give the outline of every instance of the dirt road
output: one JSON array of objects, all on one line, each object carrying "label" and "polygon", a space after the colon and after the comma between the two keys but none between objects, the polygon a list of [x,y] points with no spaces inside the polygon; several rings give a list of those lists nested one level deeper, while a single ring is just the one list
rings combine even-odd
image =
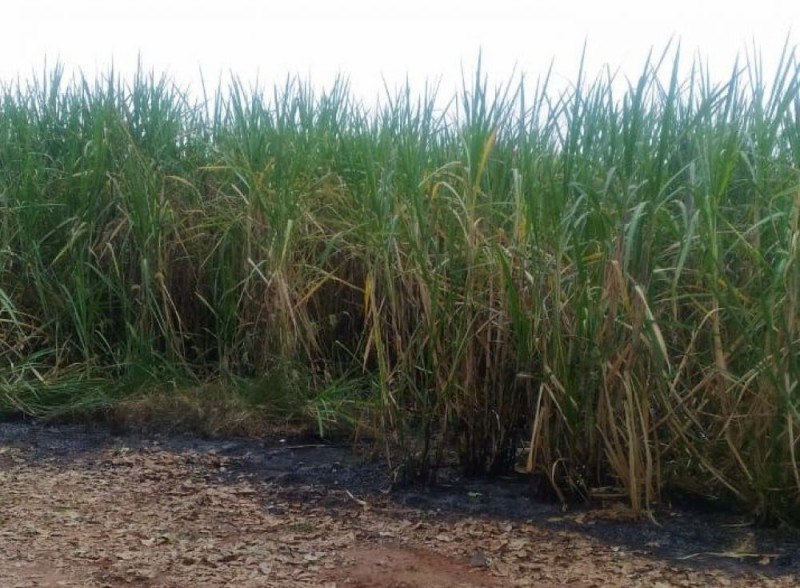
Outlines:
[{"label": "dirt road", "polygon": [[0,422],[0,586],[151,587],[379,587],[632,586],[800,586],[800,545],[795,539],[741,525],[737,518],[675,511],[659,513],[661,525],[629,522],[623,507],[562,513],[556,506],[530,502],[522,481],[459,481],[448,488],[389,491],[382,464],[370,462],[348,448],[275,440],[268,444],[243,441],[206,441],[182,438],[114,437],[102,429],[72,426],[50,427]]}]

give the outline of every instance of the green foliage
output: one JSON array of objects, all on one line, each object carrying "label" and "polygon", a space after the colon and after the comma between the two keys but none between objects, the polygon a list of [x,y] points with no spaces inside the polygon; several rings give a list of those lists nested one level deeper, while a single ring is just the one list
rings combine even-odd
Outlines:
[{"label": "green foliage", "polygon": [[344,80],[321,92],[292,79],[269,98],[237,81],[196,105],[166,80],[140,73],[127,85],[112,73],[102,80],[65,82],[59,67],[26,86],[3,86],[0,119],[0,405],[30,414],[103,405],[119,381],[130,391],[147,385],[253,379],[252,393],[274,379],[274,365],[293,366],[265,401],[307,414],[323,434],[346,415],[350,426],[378,433],[411,474],[431,476],[446,450],[457,446],[463,467],[473,473],[503,472],[515,467],[542,479],[563,500],[611,486],[623,490],[635,508],[645,510],[671,487],[734,500],[763,517],[796,517],[800,489],[798,404],[800,256],[800,71],[788,46],[773,79],[767,80],[755,55],[719,85],[697,61],[683,80],[678,50],[652,59],[624,91],[611,74],[589,82],[582,66],[574,86],[553,94],[549,74],[531,88],[520,81],[491,90],[480,69],[443,111],[433,89],[418,98],[406,87],[369,112],[353,100]]}]

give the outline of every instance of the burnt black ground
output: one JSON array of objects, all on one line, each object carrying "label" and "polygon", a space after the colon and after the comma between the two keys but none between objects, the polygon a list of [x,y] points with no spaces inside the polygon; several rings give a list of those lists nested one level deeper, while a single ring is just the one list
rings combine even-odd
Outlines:
[{"label": "burnt black ground", "polygon": [[[369,501],[371,496],[387,497],[403,509],[404,516],[453,520],[463,516],[487,516],[511,522],[530,522],[546,528],[582,533],[623,550],[669,561],[670,565],[695,567],[716,566],[735,573],[756,569],[764,575],[800,572],[800,537],[797,533],[756,527],[742,515],[685,508],[657,511],[654,516],[659,525],[649,522],[623,522],[594,518],[591,510],[574,509],[564,514],[559,505],[532,501],[527,478],[464,479],[452,473],[446,483],[433,488],[419,487],[392,488],[385,461],[370,455],[369,451],[346,444],[338,445],[302,438],[271,438],[264,441],[233,439],[202,439],[188,436],[148,435],[113,435],[107,427],[99,423],[47,425],[18,422],[0,422],[0,447],[13,447],[21,451],[27,462],[44,461],[66,467],[79,458],[90,467],[96,455],[99,468],[101,450],[109,448],[158,448],[180,453],[191,452],[213,453],[225,459],[226,466],[216,479],[220,484],[247,477],[281,487],[283,494],[331,508],[352,506],[353,497]],[[733,557],[733,553],[747,535],[751,536],[752,554],[770,555],[768,561],[759,556]],[[265,499],[265,508],[270,509],[269,501]]]}]

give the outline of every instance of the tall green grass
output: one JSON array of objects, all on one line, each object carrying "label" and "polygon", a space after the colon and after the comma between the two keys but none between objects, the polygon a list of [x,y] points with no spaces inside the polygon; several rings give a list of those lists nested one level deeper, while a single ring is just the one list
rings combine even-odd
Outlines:
[{"label": "tall green grass", "polygon": [[800,498],[798,296],[800,289],[800,71],[790,47],[770,78],[754,55],[742,61],[722,84],[713,81],[700,60],[682,70],[678,50],[654,57],[627,87],[608,73],[591,80],[582,67],[572,87],[552,92],[547,75],[534,85],[518,80],[492,90],[480,68],[443,111],[437,91],[401,89],[369,111],[354,99],[343,79],[324,91],[291,79],[268,96],[234,82],[196,104],[167,80],[140,72],[134,79],[65,80],[59,67],[28,83],[3,85],[0,126],[0,391],[3,406],[30,414],[95,406],[142,386],[260,377],[282,369],[296,373],[321,428],[354,403],[370,409],[356,426],[378,431],[395,466],[411,476],[433,476],[446,451],[456,447],[463,467],[472,474],[525,470],[559,499],[620,493],[643,512],[675,489],[731,500],[761,517],[795,519]]}]

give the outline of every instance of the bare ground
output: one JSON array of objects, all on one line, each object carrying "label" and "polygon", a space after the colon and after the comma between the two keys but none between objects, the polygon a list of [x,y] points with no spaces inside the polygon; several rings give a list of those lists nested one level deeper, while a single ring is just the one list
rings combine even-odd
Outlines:
[{"label": "bare ground", "polygon": [[348,448],[292,442],[207,441],[183,438],[113,437],[105,430],[71,426],[58,428],[0,423],[0,586],[173,587],[400,587],[611,586],[797,586],[800,582],[800,544],[793,538],[747,526],[736,517],[674,510],[658,513],[659,525],[631,521],[622,506],[562,513],[556,506],[532,503],[519,480],[487,481],[454,480],[448,488],[389,491],[382,463],[372,463]]}]

